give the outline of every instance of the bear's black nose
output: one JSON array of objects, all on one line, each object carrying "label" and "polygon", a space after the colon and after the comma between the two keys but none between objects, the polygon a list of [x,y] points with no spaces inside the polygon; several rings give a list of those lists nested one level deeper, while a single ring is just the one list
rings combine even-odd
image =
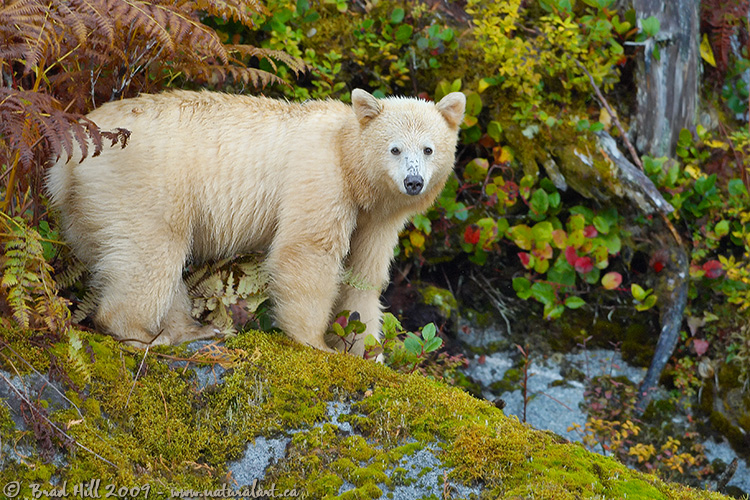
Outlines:
[{"label": "bear's black nose", "polygon": [[420,193],[424,185],[424,180],[422,176],[413,174],[407,176],[404,181],[404,184],[407,194],[412,195],[416,195]]}]

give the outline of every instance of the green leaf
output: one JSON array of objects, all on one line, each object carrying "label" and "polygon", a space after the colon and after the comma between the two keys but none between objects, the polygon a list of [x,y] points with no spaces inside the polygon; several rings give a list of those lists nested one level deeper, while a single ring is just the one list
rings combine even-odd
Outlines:
[{"label": "green leaf", "polygon": [[576,271],[567,261],[564,256],[560,256],[555,262],[554,264],[547,274],[548,281],[570,287],[574,286],[576,281]]},{"label": "green leaf", "polygon": [[641,21],[641,27],[644,33],[648,36],[655,36],[660,30],[660,24],[659,19],[654,16],[649,17]]},{"label": "green leaf", "polygon": [[742,180],[740,179],[732,179],[728,184],[728,193],[732,196],[740,196],[747,195],[747,190]]},{"label": "green leaf", "polygon": [[425,341],[426,341],[430,340],[434,338],[436,334],[436,327],[434,323],[430,323],[426,325],[425,325],[422,330],[422,336]]},{"label": "green leaf", "polygon": [[407,337],[404,341],[404,346],[407,351],[415,355],[415,356],[419,356],[422,352],[422,343],[412,337]]},{"label": "green leaf", "polygon": [[413,26],[406,24],[402,24],[395,30],[394,35],[395,40],[399,41],[399,42],[403,43],[407,41],[411,38],[413,31]]},{"label": "green leaf", "polygon": [[564,306],[560,304],[545,304],[543,313],[545,318],[550,320],[559,318],[565,310]]},{"label": "green leaf", "polygon": [[383,314],[381,330],[386,337],[389,335],[394,335],[399,332],[402,331],[402,327],[398,319],[391,313],[387,312]]},{"label": "green leaf", "polygon": [[517,277],[512,279],[512,284],[513,288],[516,292],[519,298],[526,300],[531,296],[531,281],[524,277]]},{"label": "green leaf", "polygon": [[430,219],[426,216],[422,214],[417,214],[413,216],[412,222],[414,226],[422,231],[426,234],[431,234],[431,223]]},{"label": "green leaf", "polygon": [[555,303],[556,295],[555,297],[554,289],[552,285],[548,283],[536,282],[531,287],[531,296],[540,302],[546,305]]},{"label": "green leaf", "polygon": [[559,192],[556,192],[549,194],[548,198],[549,202],[549,206],[554,209],[560,207],[561,201],[561,196]]},{"label": "green leaf", "polygon": [[721,220],[720,222],[715,225],[714,230],[717,236],[722,237],[729,233],[729,222],[726,220]]},{"label": "green leaf", "polygon": [[565,301],[565,306],[570,309],[577,309],[585,305],[586,303],[583,299],[577,296],[569,296]]},{"label": "green leaf", "polygon": [[501,124],[499,122],[492,120],[494,121],[490,121],[487,127],[487,134],[496,142],[500,142],[503,129]]},{"label": "green leaf", "polygon": [[332,325],[332,328],[335,334],[340,337],[343,338],[347,336],[347,334],[342,326],[338,323],[334,322]]},{"label": "green leaf", "polygon": [[698,194],[705,195],[710,189],[714,187],[717,178],[715,173],[709,176],[702,176],[695,181],[695,190]]},{"label": "green leaf", "polygon": [[465,111],[466,115],[475,117],[478,116],[482,109],[482,103],[481,98],[479,94],[475,92],[466,92],[466,106]]},{"label": "green leaf", "polygon": [[484,158],[475,158],[465,166],[463,175],[465,180],[476,182],[482,182],[487,175],[489,164],[488,160]]},{"label": "green leaf", "polygon": [[636,304],[635,308],[639,311],[643,311],[647,310],[651,308],[655,305],[656,301],[656,296],[654,295],[650,295],[644,302],[640,304]]},{"label": "green leaf", "polygon": [[548,221],[543,221],[534,225],[532,229],[532,235],[534,239],[537,243],[544,243],[552,241],[552,234],[554,229],[552,224]]},{"label": "green leaf", "polygon": [[395,8],[392,13],[391,18],[392,23],[397,24],[402,22],[405,16],[405,12],[403,8]]},{"label": "green leaf", "polygon": [[439,337],[435,337],[424,343],[424,349],[425,353],[433,352],[437,350],[441,347],[443,343],[443,339]]},{"label": "green leaf", "polygon": [[545,190],[540,188],[535,191],[532,196],[530,205],[533,210],[539,214],[545,214],[549,207],[549,199],[548,195]]},{"label": "green leaf", "polygon": [[610,229],[609,222],[608,224],[607,220],[600,216],[596,216],[593,220],[593,224],[597,231],[602,234],[608,234]]},{"label": "green leaf", "polygon": [[571,216],[568,220],[568,225],[569,231],[583,230],[585,226],[585,218],[582,214],[578,214]]},{"label": "green leaf", "polygon": [[640,285],[633,283],[631,286],[631,292],[635,300],[640,301],[638,302],[643,302],[646,298],[652,291],[652,289],[644,290]]}]

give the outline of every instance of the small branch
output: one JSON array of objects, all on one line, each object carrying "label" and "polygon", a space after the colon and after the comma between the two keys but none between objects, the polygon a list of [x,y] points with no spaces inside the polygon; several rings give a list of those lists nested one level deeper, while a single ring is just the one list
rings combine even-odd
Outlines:
[{"label": "small branch", "polygon": [[[1,340],[3,348],[6,348],[42,379],[47,385],[49,387],[59,394],[62,398],[74,407],[81,418],[84,418],[80,408],[60,391],[57,387],[27,361],[23,358],[7,343]],[[18,376],[21,377],[11,360],[1,353],[0,353],[11,365]]]},{"label": "small branch", "polygon": [[11,383],[11,381],[0,372],[0,376],[17,396],[33,411],[35,412],[51,426],[55,430],[67,439],[77,446],[86,451],[113,467],[116,467],[116,465],[82,444],[76,440],[60,428],[45,415],[38,410],[34,404]]},{"label": "small branch", "polygon": [[633,146],[628,139],[626,134],[617,116],[604,97],[601,91],[596,84],[594,79],[590,72],[576,59],[571,57],[571,58],[582,71],[587,75],[592,86],[601,105],[604,107],[611,117],[615,125],[618,129],[625,144],[633,159],[635,164],[643,171],[643,165]]},{"label": "small branch", "polygon": [[131,396],[136,384],[138,377],[140,374],[144,364],[150,348],[150,343],[146,347],[143,358],[134,377],[134,380],[127,397],[125,407],[127,410]]}]

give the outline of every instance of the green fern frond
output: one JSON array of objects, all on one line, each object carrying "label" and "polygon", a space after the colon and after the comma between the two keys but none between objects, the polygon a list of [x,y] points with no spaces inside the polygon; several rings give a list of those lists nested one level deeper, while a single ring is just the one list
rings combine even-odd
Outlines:
[{"label": "green fern frond", "polygon": [[12,313],[13,319],[23,328],[45,329],[57,334],[62,334],[69,328],[70,316],[67,301],[57,295],[57,286],[52,277],[52,267],[46,262],[40,235],[35,229],[31,228],[20,218],[11,218],[0,211],[6,235],[4,243],[3,254],[0,258],[0,291],[4,292],[4,298]]},{"label": "green fern frond", "polygon": [[74,329],[70,329],[68,333],[68,360],[71,364],[74,370],[80,377],[86,383],[90,382],[92,375],[90,364],[88,360],[78,331]]},{"label": "green fern frond", "polygon": [[356,289],[364,291],[371,290],[379,290],[379,288],[372,284],[362,276],[355,273],[350,269],[348,268],[344,270],[342,277],[342,283]]},{"label": "green fern frond", "polygon": [[81,281],[84,276],[89,272],[85,264],[72,256],[67,261],[67,266],[65,270],[55,276],[59,288],[68,288]]}]

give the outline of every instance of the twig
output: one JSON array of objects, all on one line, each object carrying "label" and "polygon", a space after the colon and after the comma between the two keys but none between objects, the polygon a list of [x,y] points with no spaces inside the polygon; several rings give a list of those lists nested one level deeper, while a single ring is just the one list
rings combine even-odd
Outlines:
[{"label": "twig", "polygon": [[55,430],[77,446],[86,451],[113,467],[116,467],[116,465],[82,444],[73,438],[54,423],[45,415],[37,409],[32,402],[15,387],[7,377],[0,372],[0,378],[2,378],[11,389],[31,410],[35,412],[51,426]]},{"label": "twig", "polygon": [[642,171],[644,170],[643,165],[633,146],[628,139],[626,134],[617,116],[604,97],[590,72],[576,59],[571,56],[571,58],[582,71],[587,75],[592,86],[601,105],[606,109],[620,133],[623,141],[628,149],[635,163]]},{"label": "twig", "polygon": [[[168,406],[160,383],[158,383],[157,386],[163,402],[165,413],[165,422],[168,422],[169,418]],[[168,441],[170,438],[170,429],[168,425],[166,430],[167,436]]]},{"label": "twig", "polygon": [[[80,408],[73,402],[43,375],[38,371],[27,361],[23,358],[6,342],[0,340],[4,348],[6,348],[25,364],[29,368],[40,377],[45,383],[62,397],[66,401],[74,407],[81,418],[84,418]],[[7,358],[4,354],[0,353],[11,365],[19,376],[18,372],[10,359]]]},{"label": "twig", "polygon": [[483,281],[485,283],[480,283],[478,278],[472,270],[470,277],[490,299],[497,310],[500,314],[506,324],[507,332],[510,335],[512,331],[510,322],[507,316],[507,309],[502,299],[502,296],[494,288],[486,277],[480,274],[479,276]]},{"label": "twig", "polygon": [[131,396],[136,384],[138,377],[140,374],[150,348],[150,344],[147,344],[144,354],[143,358],[136,373],[135,374],[133,383],[131,387],[126,401],[125,407],[127,410]]}]

